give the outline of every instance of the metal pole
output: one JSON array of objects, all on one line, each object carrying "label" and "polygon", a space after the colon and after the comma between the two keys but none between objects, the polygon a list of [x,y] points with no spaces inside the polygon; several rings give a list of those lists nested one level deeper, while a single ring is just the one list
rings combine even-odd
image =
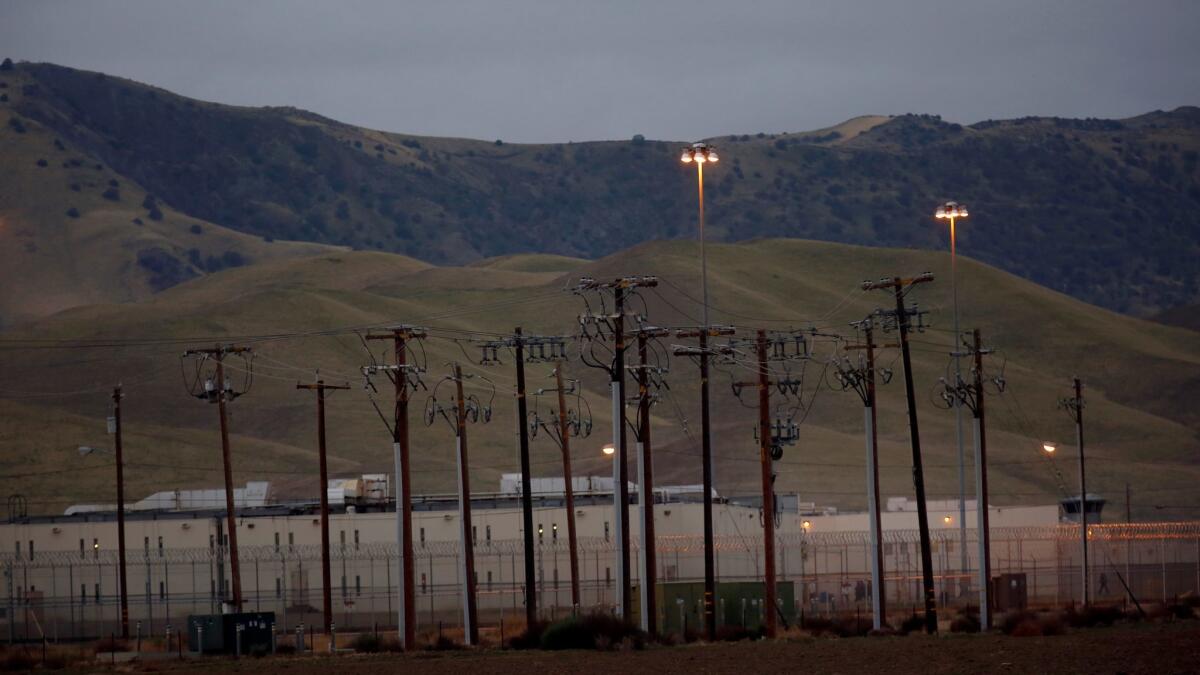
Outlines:
[{"label": "metal pole", "polygon": [[226,510],[232,591],[232,604],[235,610],[240,612],[242,602],[240,572],[238,553],[235,505],[233,487],[230,446],[226,405],[228,393],[226,389],[223,366],[224,350],[218,344],[215,351],[216,363],[216,376],[218,384],[218,406],[223,459]]},{"label": "metal pole", "polygon": [[923,472],[915,394],[908,337],[908,320],[904,302],[904,294],[901,279],[897,277],[893,280],[896,309],[905,378],[907,404],[912,448],[913,479],[918,509],[918,521],[921,547],[922,579],[925,613],[925,627],[928,634],[937,632],[936,592],[934,586],[930,535]]},{"label": "metal pole", "polygon": [[716,593],[713,510],[713,463],[711,443],[709,380],[708,327],[703,326],[699,334],[701,390],[701,423],[703,506],[704,558],[704,596],[703,600],[705,633],[708,641],[716,641],[715,591]]},{"label": "metal pole", "polygon": [[516,326],[514,344],[515,350],[519,449],[522,480],[522,520],[523,524],[526,618],[527,626],[532,626],[538,621],[537,596],[534,586],[535,575],[534,562],[533,513],[528,423],[528,415],[526,395],[524,345],[521,328]]},{"label": "metal pole", "polygon": [[979,554],[979,571],[980,625],[981,631],[986,631],[990,628],[992,603],[990,583],[990,532],[988,504],[987,449],[986,445],[984,393],[982,375],[982,351],[980,330],[976,328],[973,332],[974,371],[974,385],[976,397],[974,412],[975,464],[977,503],[977,531]]},{"label": "metal pole", "polygon": [[867,321],[864,327],[866,343],[866,398],[864,410],[864,420],[865,426],[869,521],[870,558],[872,585],[872,595],[873,629],[880,630],[886,618],[886,597],[884,587],[882,545],[876,417],[876,393],[873,330],[871,323]]},{"label": "metal pole", "polygon": [[1087,520],[1086,482],[1085,475],[1085,458],[1082,411],[1083,405],[1081,378],[1075,377],[1074,382],[1077,444],[1079,456],[1080,500],[1080,530],[1082,557],[1082,578],[1083,586],[1082,590],[1083,606],[1088,606],[1090,602]]},{"label": "metal pole", "polygon": [[121,421],[121,398],[123,397],[121,384],[114,388],[112,396],[114,416],[114,440],[116,467],[117,497],[118,549],[120,620],[122,639],[129,639],[129,619],[127,586],[124,494],[123,453]]},{"label": "metal pole", "polygon": [[460,535],[464,553],[462,566],[464,603],[463,602],[465,638],[467,645],[475,645],[479,643],[476,606],[476,592],[471,517],[468,451],[466,428],[466,400],[463,394],[463,386],[461,366],[455,363],[454,371],[457,393],[456,411],[457,415],[457,464],[459,484],[460,526]]},{"label": "metal pole", "polygon": [[[956,440],[958,456],[959,504],[959,524],[962,584],[964,586],[968,585],[967,576],[969,565],[967,539],[965,497],[965,456],[962,414],[962,403],[956,397],[954,401]],[[952,267],[952,287],[954,335],[960,336],[957,281],[956,237],[956,218],[950,216],[950,232]],[[961,371],[960,358],[956,347],[954,358],[956,385],[961,379]],[[959,594],[965,594],[967,588],[961,588]]]},{"label": "metal pole", "polygon": [[394,415],[394,452],[396,456],[398,541],[400,548],[397,564],[401,590],[398,617],[398,633],[403,649],[411,649],[415,641],[416,616],[415,597],[415,559],[412,540],[412,510],[410,484],[410,455],[408,415],[409,391],[407,380],[407,353],[405,332],[393,332],[395,356],[397,367],[395,386],[396,399]]},{"label": "metal pole", "polygon": [[766,331],[759,329],[757,337],[760,459],[762,498],[762,511],[764,552],[765,592],[765,629],[767,638],[775,638],[777,630],[777,618],[775,556],[774,496],[772,475],[772,445],[770,415],[770,381],[767,363],[767,344]]},{"label": "metal pole", "polygon": [[569,432],[562,371],[564,364],[559,362],[555,369],[559,414],[559,425],[564,479],[570,564],[572,605],[574,612],[578,612],[580,605],[580,587],[576,528],[571,465]]}]

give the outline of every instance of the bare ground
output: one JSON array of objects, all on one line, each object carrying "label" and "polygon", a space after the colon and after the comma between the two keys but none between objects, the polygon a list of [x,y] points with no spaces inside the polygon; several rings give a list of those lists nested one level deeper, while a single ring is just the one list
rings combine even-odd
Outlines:
[{"label": "bare ground", "polygon": [[591,673],[773,673],[777,672],[830,673],[871,673],[935,675],[942,673],[1092,673],[1200,673],[1200,622],[1189,621],[1163,624],[1129,624],[1106,628],[1082,629],[1051,637],[1009,637],[996,634],[852,638],[817,638],[648,648],[642,651],[573,651],[557,652],[493,650],[399,654],[286,657],[235,660],[218,658],[177,662],[157,662],[125,666],[126,670],[186,673],[241,672],[256,675],[322,673],[335,671],[340,675],[379,675],[383,673],[505,673],[525,675],[544,673],[583,675]]}]

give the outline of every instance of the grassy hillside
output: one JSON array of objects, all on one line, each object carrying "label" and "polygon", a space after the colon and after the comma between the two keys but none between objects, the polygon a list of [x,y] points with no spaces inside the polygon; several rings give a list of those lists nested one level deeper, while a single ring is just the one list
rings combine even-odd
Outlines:
[{"label": "grassy hillside", "polygon": [[[272,259],[316,254],[334,247],[317,243],[269,242],[260,237],[222,227],[175,210],[89,152],[38,122],[5,116],[6,125],[0,129],[0,149],[5,177],[0,183],[0,327],[81,305],[137,300],[188,279],[229,268]],[[0,72],[9,100],[0,106],[21,103],[26,78]]]},{"label": "grassy hillside", "polygon": [[[652,239],[690,237],[695,229],[694,171],[678,162],[679,143],[648,140],[531,145],[449,138],[423,138],[358,128],[292,108],[240,108],[196,101],[118,78],[45,64],[21,64],[0,75],[9,99],[0,103],[0,118],[43,124],[72,148],[78,148],[182,214],[257,236],[310,241],[401,253],[443,265],[534,251],[594,259]],[[1200,108],[1182,108],[1123,120],[1031,118],[959,126],[933,116],[861,117],[827,129],[801,133],[747,134],[715,138],[725,160],[706,172],[710,236],[727,241],[784,236],[873,245],[942,249],[947,233],[930,215],[937,204],[953,197],[970,205],[973,216],[962,228],[961,250],[983,261],[1095,304],[1142,316],[1198,299],[1200,288]],[[50,213],[64,212],[70,193],[58,193]],[[0,159],[9,171],[10,154]]]},{"label": "grassy hillside", "polygon": [[[26,494],[37,511],[59,511],[65,502],[110,499],[111,477],[98,458],[79,462],[74,446],[105,443],[103,421],[110,384],[124,381],[129,475],[136,492],[220,483],[216,409],[186,395],[178,356],[184,348],[223,340],[246,341],[256,349],[254,388],[231,405],[236,479],[268,478],[300,485],[315,472],[314,401],[294,384],[316,378],[359,385],[358,367],[370,361],[353,329],[404,321],[429,326],[432,337],[413,356],[429,364],[424,380],[432,388],[447,371],[446,362],[479,357],[472,339],[522,326],[527,332],[573,334],[582,302],[564,290],[580,275],[658,274],[662,285],[630,302],[658,325],[683,325],[698,321],[696,247],[685,242],[654,242],[588,264],[540,257],[463,268],[441,267],[386,253],[336,252],[305,259],[279,260],[198,277],[138,302],[77,308],[1,333],[3,418],[14,421],[0,435],[0,490]],[[1071,422],[1055,405],[1075,373],[1087,378],[1090,487],[1115,499],[1131,482],[1136,512],[1143,517],[1186,517],[1200,505],[1193,486],[1200,473],[1200,416],[1181,404],[1200,381],[1200,335],[1104,311],[965,258],[960,263],[964,326],[981,326],[987,344],[1000,350],[985,365],[989,374],[1004,374],[1009,388],[988,403],[994,503],[1005,504],[1051,501],[1060,495],[1052,468],[1037,454],[1042,439],[1071,444]],[[932,270],[940,279],[913,292],[912,299],[931,312],[932,329],[915,337],[916,384],[931,495],[947,498],[957,492],[953,417],[929,402],[938,377],[945,375],[951,347],[947,254],[777,239],[710,247],[713,320],[734,323],[741,329],[815,326],[845,334],[848,322],[890,302],[887,294],[857,291],[861,279]],[[830,390],[821,359],[805,364],[801,443],[786,450],[778,486],[824,504],[862,506],[861,405],[854,395]],[[670,388],[653,412],[658,474],[664,482],[699,482],[697,369],[683,358],[670,361]],[[333,395],[328,405],[330,446],[338,472],[387,471],[392,464],[389,438],[362,388]],[[757,473],[752,412],[738,404],[727,383],[753,374],[723,365],[713,376],[718,486],[724,493],[755,491]],[[467,368],[492,380],[498,389],[492,423],[470,427],[473,484],[480,492],[495,489],[499,474],[516,470],[512,367],[509,357],[504,366]],[[885,494],[907,494],[911,489],[902,381],[881,388],[880,422]],[[416,421],[427,393],[419,392],[413,409],[417,491],[450,491],[454,483],[451,430],[440,421],[428,429]],[[594,436],[574,443],[576,470],[582,475],[608,472],[600,452],[608,426],[605,375],[572,360],[567,372],[582,379],[597,423]],[[538,475],[558,474],[557,450],[540,435],[534,442],[534,468]],[[530,389],[551,383],[548,365],[530,365]],[[900,370],[894,351],[880,355],[881,364]],[[487,386],[477,377],[468,385],[486,400]],[[1066,457],[1059,468],[1073,486],[1073,467]],[[822,342],[818,357],[833,356],[835,344]],[[534,402],[545,416],[549,400]],[[378,400],[387,411],[386,386]]]}]

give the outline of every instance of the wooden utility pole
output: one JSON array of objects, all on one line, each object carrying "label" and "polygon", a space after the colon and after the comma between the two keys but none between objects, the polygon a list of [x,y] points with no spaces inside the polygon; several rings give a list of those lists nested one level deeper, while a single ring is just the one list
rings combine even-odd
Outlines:
[{"label": "wooden utility pole", "polygon": [[223,346],[219,344],[213,348],[188,350],[184,356],[198,356],[215,359],[215,384],[206,383],[205,390],[196,394],[197,397],[217,404],[218,408],[223,461],[228,544],[231,573],[232,597],[231,604],[237,612],[241,612],[242,604],[240,569],[238,554],[237,529],[227,412],[227,402],[245,392],[235,392],[231,385],[226,382],[224,367],[224,356],[231,354],[246,354],[252,351],[249,347]]},{"label": "wooden utility pole", "polygon": [[1068,409],[1075,419],[1077,444],[1079,459],[1079,475],[1080,491],[1079,500],[1080,538],[1082,558],[1081,570],[1082,574],[1082,595],[1084,608],[1090,604],[1090,583],[1088,547],[1087,504],[1084,440],[1082,411],[1084,406],[1084,400],[1082,396],[1082,380],[1076,376],[1073,380],[1074,390],[1074,396],[1060,400],[1060,405]]},{"label": "wooden utility pole", "polygon": [[637,369],[638,392],[637,439],[639,475],[639,505],[642,517],[640,546],[642,554],[640,597],[641,605],[641,628],[652,636],[658,635],[656,585],[657,579],[653,461],[650,414],[651,407],[649,350],[648,345],[650,339],[667,335],[669,331],[659,328],[642,327],[636,335],[640,365]]},{"label": "wooden utility pole", "polygon": [[981,345],[980,329],[973,329],[974,383],[975,398],[973,407],[976,445],[975,459],[977,502],[977,521],[979,546],[980,608],[981,630],[985,631],[990,628],[993,605],[990,578],[990,526],[988,502],[989,497],[987,469],[987,452],[985,418],[985,396],[982,373],[982,357],[985,352]]},{"label": "wooden utility pole", "polygon": [[775,566],[775,520],[774,493],[772,475],[772,435],[770,415],[770,388],[771,384],[767,358],[767,339],[765,330],[759,330],[757,337],[759,427],[760,453],[760,465],[764,535],[766,626],[766,637],[775,638],[777,631],[777,612]]},{"label": "wooden utility pole", "polygon": [[409,372],[418,368],[407,363],[407,341],[423,339],[426,335],[423,329],[403,325],[392,328],[389,332],[366,336],[366,340],[389,340],[393,342],[395,363],[393,381],[395,390],[393,436],[393,446],[396,480],[397,539],[399,548],[398,573],[401,594],[397,617],[401,644],[404,649],[411,649],[415,644],[416,615],[414,578],[415,574],[415,559],[412,540],[412,508],[410,475],[411,471],[408,408],[410,399]]},{"label": "wooden utility pole", "polygon": [[569,550],[569,557],[573,614],[578,612],[581,602],[576,529],[570,449],[570,429],[565,401],[565,394],[562,370],[565,363],[558,363],[555,368],[556,385],[558,404],[558,417],[560,448],[562,453]]},{"label": "wooden utility pole", "polygon": [[330,390],[348,390],[349,386],[327,385],[319,378],[315,384],[297,384],[295,389],[316,391],[317,397],[318,446],[319,454],[319,487],[321,542],[321,553],[323,600],[323,628],[326,633],[330,631],[333,619],[330,562],[329,513],[325,410],[325,391]]},{"label": "wooden utility pole", "polygon": [[114,449],[116,465],[118,541],[120,610],[122,639],[129,639],[129,623],[126,562],[126,552],[123,457],[121,414],[122,385],[118,384],[112,392],[114,428]]},{"label": "wooden utility pole", "polygon": [[916,403],[908,336],[909,328],[909,312],[905,306],[904,297],[906,290],[918,283],[931,282],[934,275],[928,273],[907,279],[897,277],[862,284],[863,290],[884,289],[893,291],[895,302],[895,316],[899,334],[905,378],[905,383],[912,451],[912,470],[914,487],[918,510],[918,522],[921,546],[922,574],[926,632],[931,634],[937,632],[936,592],[934,588],[931,546]]},{"label": "wooden utility pole", "polygon": [[518,416],[518,428],[520,463],[522,479],[522,513],[524,549],[525,596],[527,626],[533,627],[538,621],[533,528],[532,483],[529,439],[528,414],[525,374],[525,349],[521,327],[515,327],[513,342],[515,357]]},{"label": "wooden utility pole", "polygon": [[703,496],[704,579],[704,623],[706,639],[714,642],[716,638],[716,596],[714,526],[712,500],[714,471],[711,441],[709,378],[709,360],[712,355],[708,345],[708,338],[735,333],[733,329],[703,326],[698,329],[677,332],[677,337],[685,338],[694,337],[699,338],[699,349],[694,351],[689,350],[682,352],[676,349],[676,354],[686,354],[698,357],[700,374],[701,416],[701,452]]},{"label": "wooden utility pole", "polygon": [[467,402],[463,392],[463,380],[460,364],[454,364],[454,376],[456,387],[456,433],[458,466],[461,538],[464,558],[464,595],[465,635],[468,645],[477,645],[479,640],[478,633],[473,536],[471,515],[468,449],[466,426],[467,416]]}]

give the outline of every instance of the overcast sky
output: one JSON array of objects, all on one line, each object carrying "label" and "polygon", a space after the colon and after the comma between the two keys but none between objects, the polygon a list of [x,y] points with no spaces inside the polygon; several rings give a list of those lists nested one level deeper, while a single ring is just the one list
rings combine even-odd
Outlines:
[{"label": "overcast sky", "polygon": [[560,141],[646,137],[684,140],[720,134],[810,130],[862,114],[935,113],[957,122],[1030,115],[1118,117],[1200,103],[1200,0],[990,0],[831,0],[827,2],[727,0],[594,0],[354,1],[0,0],[0,54],[17,60],[46,61],[132,78],[201,99],[244,105],[294,105],[346,122],[392,131],[523,141]]}]

